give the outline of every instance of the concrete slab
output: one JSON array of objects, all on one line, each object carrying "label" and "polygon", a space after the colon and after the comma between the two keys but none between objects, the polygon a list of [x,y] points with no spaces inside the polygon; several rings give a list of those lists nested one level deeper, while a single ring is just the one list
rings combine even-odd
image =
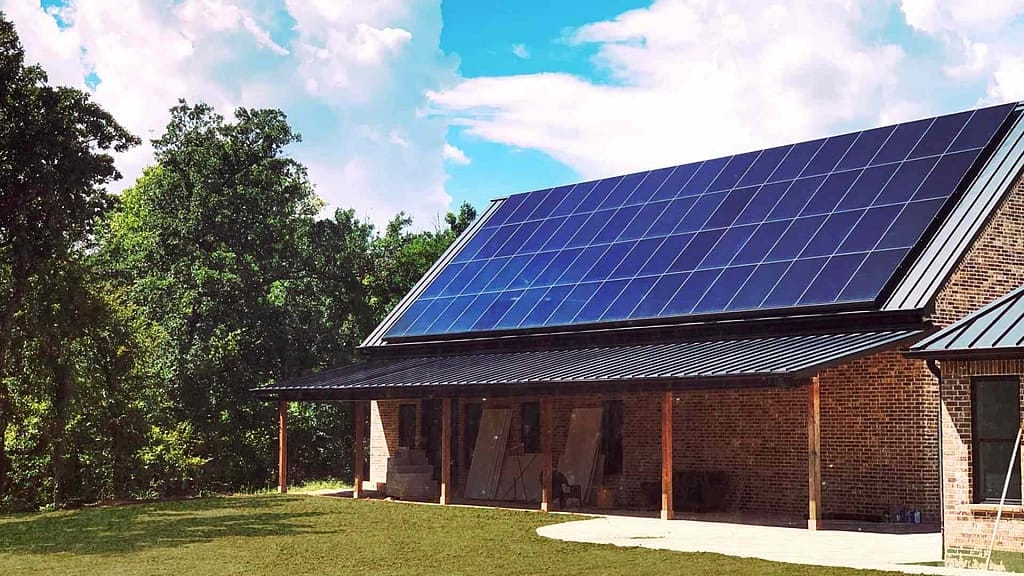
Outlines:
[{"label": "concrete slab", "polygon": [[833,530],[811,531],[799,528],[685,520],[664,521],[657,519],[615,516],[608,516],[585,520],[556,524],[539,528],[536,533],[545,537],[569,541],[692,552],[709,552],[790,563],[896,571],[913,574],[986,574],[982,571],[917,565],[941,560],[941,535],[937,533],[892,534]]}]

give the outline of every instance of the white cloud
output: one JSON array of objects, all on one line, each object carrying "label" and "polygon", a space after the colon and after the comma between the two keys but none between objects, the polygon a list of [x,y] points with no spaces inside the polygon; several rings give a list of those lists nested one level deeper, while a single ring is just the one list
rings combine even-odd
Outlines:
[{"label": "white cloud", "polygon": [[319,194],[333,207],[352,207],[381,225],[402,209],[413,216],[418,226],[427,226],[448,208],[451,198],[445,193],[444,150],[447,122],[419,114],[426,90],[452,81],[455,64],[444,59],[439,50],[441,23],[439,2],[423,4],[402,0],[276,0],[257,9],[247,0],[125,0],[121,2],[70,0],[58,11],[45,12],[37,0],[0,0],[0,7],[15,24],[31,61],[41,61],[55,83],[86,88],[85,77],[93,73],[101,81],[92,91],[96,100],[146,143],[116,159],[125,178],[114,189],[129,186],[153,157],[148,140],[161,135],[168,119],[168,109],[183,97],[191,102],[206,101],[228,117],[236,106],[282,108],[305,139],[289,151],[307,166]]},{"label": "white cloud", "polygon": [[28,63],[40,63],[48,74],[50,83],[85,88],[86,68],[81,58],[81,41],[77,33],[73,30],[62,32],[53,14],[41,9],[38,1],[30,0],[0,0],[0,9],[5,13],[7,18],[15,23],[22,42],[26,46]]},{"label": "white cloud", "polygon": [[445,143],[444,148],[444,158],[453,163],[459,165],[469,165],[471,161],[464,151],[457,147],[449,143]]},{"label": "white cloud", "polygon": [[400,211],[412,215],[417,226],[429,226],[448,208],[452,198],[445,192],[444,149],[447,121],[425,117],[420,113],[426,91],[454,80],[455,63],[440,56],[441,15],[439,2],[425,3],[391,0],[365,2],[321,0],[285,0],[289,12],[294,19],[297,36],[293,45],[298,60],[297,75],[307,92],[329,111],[331,120],[320,126],[321,134],[312,134],[298,147],[320,194],[333,207],[353,207],[380,225]]},{"label": "white cloud", "polygon": [[240,27],[252,35],[260,45],[269,49],[279,55],[285,55],[289,53],[287,49],[274,42],[268,31],[258,24],[251,15],[238,6],[224,3],[220,0],[185,0],[176,10],[182,23],[194,30],[204,33],[208,31],[223,32],[234,30]]},{"label": "white cloud", "polygon": [[1010,100],[1024,99],[1024,81],[1019,79],[1024,55],[1024,0],[987,0],[983,2],[964,0],[901,0],[900,7],[908,25],[942,41],[946,49],[944,72],[955,80],[982,79],[988,83],[984,102],[1002,102]]},{"label": "white cloud", "polygon": [[826,128],[865,121],[872,123],[893,107],[907,106],[900,94],[900,68],[906,56],[898,45],[866,41],[860,30],[868,23],[858,4],[815,0],[763,3],[660,0],[648,8],[626,12],[612,20],[585,25],[568,35],[569,43],[597,47],[595,63],[609,75],[612,82],[594,82],[572,75],[556,73],[466,79],[449,88],[428,93],[436,111],[481,139],[544,151],[588,178],[671,164],[818,135]]},{"label": "white cloud", "polygon": [[512,54],[521,59],[530,59],[530,53],[527,47],[523,44],[519,43],[520,44],[513,44],[512,49]]}]

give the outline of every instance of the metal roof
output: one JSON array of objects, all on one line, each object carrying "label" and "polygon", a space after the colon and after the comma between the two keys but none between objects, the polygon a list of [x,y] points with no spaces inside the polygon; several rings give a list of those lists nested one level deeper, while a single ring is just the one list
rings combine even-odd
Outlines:
[{"label": "metal roof", "polygon": [[1010,293],[952,325],[919,342],[906,353],[907,357],[931,358],[1024,357],[1024,286]]},{"label": "metal roof", "polygon": [[624,383],[633,385],[659,383],[670,386],[687,382],[691,384],[712,381],[807,377],[825,368],[915,340],[924,332],[920,330],[893,330],[886,331],[819,334],[699,341],[612,347],[598,347],[371,360],[298,378],[252,390],[262,397],[300,397],[304,399],[342,399],[370,395],[381,396],[420,395],[440,388],[463,387],[485,387],[540,384],[559,384],[559,390],[571,391],[568,385],[586,383]]},{"label": "metal roof", "polygon": [[894,290],[882,306],[882,310],[909,310],[926,308],[936,297],[954,268],[959,263],[1000,203],[1013,188],[1014,183],[1024,169],[1024,106],[1018,106],[1011,117],[1013,124],[973,179],[951,211],[903,276]]}]

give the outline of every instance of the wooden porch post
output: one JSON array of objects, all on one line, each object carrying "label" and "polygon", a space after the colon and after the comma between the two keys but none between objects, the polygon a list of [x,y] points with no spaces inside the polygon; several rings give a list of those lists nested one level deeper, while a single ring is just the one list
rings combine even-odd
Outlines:
[{"label": "wooden porch post", "polygon": [[540,404],[542,464],[541,481],[541,511],[548,512],[552,509],[552,455],[552,426],[553,410],[551,397],[546,396],[541,398]]},{"label": "wooden porch post", "polygon": [[808,393],[808,410],[807,415],[808,437],[808,486],[809,490],[808,529],[817,530],[821,528],[822,507],[821,502],[821,459],[820,455],[821,443],[820,420],[820,378],[816,375],[811,378]]},{"label": "wooden porch post", "polygon": [[279,447],[279,456],[278,460],[279,478],[278,489],[279,493],[287,493],[287,410],[288,406],[287,402],[283,400],[278,400]]},{"label": "wooden porch post", "polygon": [[451,499],[451,436],[452,432],[451,428],[452,398],[444,398],[442,401],[442,428],[441,441],[442,445],[441,456],[441,465],[440,504],[445,505],[449,504]]},{"label": "wooden porch post", "polygon": [[365,458],[364,449],[365,407],[366,403],[363,401],[354,401],[353,427],[353,461],[354,477],[352,494],[353,498],[359,498],[362,496],[364,463]]},{"label": "wooden porch post", "polygon": [[672,449],[673,433],[673,393],[669,391],[663,394],[661,410],[661,450],[662,466],[661,477],[662,495],[661,518],[666,521],[674,518],[673,499],[673,453]]}]

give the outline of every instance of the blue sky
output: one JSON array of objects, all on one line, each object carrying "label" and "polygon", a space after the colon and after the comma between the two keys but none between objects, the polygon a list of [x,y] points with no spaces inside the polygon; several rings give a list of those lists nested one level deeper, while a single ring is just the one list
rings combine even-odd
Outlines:
[{"label": "blue sky", "polygon": [[[379,225],[403,209],[422,227],[432,226],[439,214],[465,200],[482,209],[489,199],[520,191],[688,161],[1024,97],[1024,0],[955,1],[941,0],[776,0],[770,3],[700,0],[519,2],[363,0],[0,0],[0,8],[15,22],[30,59],[44,64],[54,82],[83,87],[144,140],[158,136],[177,97],[207,101],[227,115],[237,106],[282,108],[305,140],[289,152],[309,167],[310,177],[330,207],[352,207]],[[153,158],[147,145],[117,158],[127,187]]]}]

